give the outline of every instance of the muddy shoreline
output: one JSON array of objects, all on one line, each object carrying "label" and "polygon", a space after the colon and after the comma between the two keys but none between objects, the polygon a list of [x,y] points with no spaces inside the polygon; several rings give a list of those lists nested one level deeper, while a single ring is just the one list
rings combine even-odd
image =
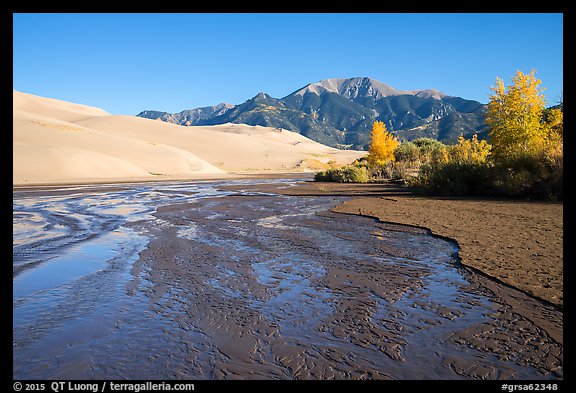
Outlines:
[{"label": "muddy shoreline", "polygon": [[[382,221],[429,229],[434,234],[455,240],[460,246],[459,254],[462,264],[535,297],[561,308],[563,304],[563,203],[493,199],[416,197],[408,189],[394,184],[354,184],[324,183],[309,181],[289,189],[281,189],[277,191],[282,194],[314,197],[323,196],[341,196],[353,198],[332,210],[336,212],[374,217]],[[271,185],[257,188],[263,191],[272,191]]]},{"label": "muddy shoreline", "polygon": [[[382,222],[372,218],[333,211],[351,201],[342,196],[308,197],[283,195],[303,190],[295,181],[266,181],[259,184],[237,181],[198,185],[146,185],[143,189],[119,187],[109,194],[76,192],[73,205],[58,193],[51,196],[71,209],[80,201],[86,206],[107,205],[97,216],[121,225],[112,231],[117,242],[115,255],[107,267],[57,288],[15,299],[14,368],[16,378],[115,379],[563,379],[563,314],[559,309],[459,266],[456,243],[430,236],[426,229]],[[121,223],[117,218],[130,211],[133,217]],[[27,203],[30,215],[38,205]],[[139,239],[136,243],[128,241],[133,235]],[[14,278],[22,281],[20,272]]]},{"label": "muddy shoreline", "polygon": [[[243,232],[221,228],[219,232],[232,243],[195,242],[192,251],[187,241],[165,231],[143,252],[141,263],[151,266],[151,280],[158,286],[149,293],[153,299],[161,299],[169,290],[165,282],[177,282],[180,294],[202,285],[201,277],[220,278],[209,287],[203,286],[201,302],[196,296],[186,299],[188,317],[203,315],[194,325],[209,336],[215,353],[214,374],[205,374],[210,378],[369,379],[457,379],[562,378],[563,340],[563,320],[561,312],[511,288],[504,287],[486,278],[464,269],[459,272],[467,278],[466,291],[490,299],[491,305],[485,321],[474,323],[463,329],[458,326],[459,318],[465,319],[464,311],[480,306],[473,300],[446,300],[446,304],[428,298],[418,299],[426,271],[395,265],[389,266],[329,257],[308,237],[299,235],[297,229],[277,244],[265,242]],[[315,214],[327,219],[326,225],[347,227],[372,226],[369,246],[376,255],[388,255],[397,258],[418,259],[419,247],[400,248],[392,242],[391,233],[400,232],[428,237],[426,230],[373,221],[324,211]],[[233,223],[243,220],[258,221],[259,213],[250,209],[254,201],[263,207],[270,203],[270,198],[229,196],[210,201],[210,211],[223,216],[226,221]],[[286,261],[286,272],[281,268],[268,273],[267,281],[259,281],[250,268],[278,255],[283,241],[306,255],[304,259],[293,255],[291,259],[305,263],[309,258],[321,261],[323,274],[307,276],[320,267],[308,265],[292,277],[295,267]],[[209,217],[194,205],[180,205],[159,209],[156,216],[176,227],[192,222],[196,225],[211,225]],[[308,285],[297,309],[288,302],[273,300],[308,280]],[[242,242],[240,247],[253,246],[265,252],[251,255],[249,264],[244,258],[232,258],[225,253],[229,246],[238,251],[236,241]],[[417,338],[426,329],[444,331],[433,338]],[[331,311],[319,310],[312,306],[319,302],[336,304]],[[218,261],[219,268],[206,267],[203,255]],[[303,225],[302,221],[283,221],[279,224],[279,229],[290,232],[286,223]],[[534,374],[522,374],[515,367],[539,370]],[[314,324],[308,313],[322,316],[322,322]],[[414,353],[415,346],[430,347],[426,351]],[[242,299],[253,296],[255,302],[248,306]],[[348,233],[341,239],[359,241],[356,237]],[[307,218],[306,228],[319,224]],[[343,199],[329,198],[338,207]],[[410,306],[399,307],[408,297]],[[445,353],[444,339],[452,355]],[[339,295],[332,300],[325,292]],[[428,368],[431,352],[434,366]],[[419,310],[414,316],[405,310]],[[227,274],[218,273],[221,269],[229,269]],[[339,260],[334,265],[327,260]],[[156,305],[163,310],[160,300]]]}]

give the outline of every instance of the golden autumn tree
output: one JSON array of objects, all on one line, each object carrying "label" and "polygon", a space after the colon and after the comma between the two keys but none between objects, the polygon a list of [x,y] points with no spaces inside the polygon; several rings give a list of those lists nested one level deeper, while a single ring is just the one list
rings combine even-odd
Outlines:
[{"label": "golden autumn tree", "polygon": [[492,92],[486,116],[486,122],[490,130],[489,134],[494,158],[498,160],[504,160],[515,156],[520,153],[525,153],[541,145],[546,138],[547,131],[542,122],[542,117],[545,106],[543,90],[540,86],[541,82],[535,75],[535,69],[526,75],[518,70],[512,79],[513,84],[506,87],[502,79],[497,78],[495,87],[491,87]]},{"label": "golden autumn tree", "polygon": [[548,134],[548,139],[556,139],[563,140],[563,110],[556,108],[546,110],[543,117],[544,125]]},{"label": "golden autumn tree", "polygon": [[477,164],[485,163],[488,159],[491,149],[491,145],[484,140],[479,140],[476,133],[470,140],[464,138],[462,134],[458,138],[458,143],[450,147],[448,160],[453,162],[456,161],[463,163],[479,163]]},{"label": "golden autumn tree", "polygon": [[399,142],[391,133],[387,132],[385,124],[381,121],[375,121],[373,124],[372,131],[370,135],[370,144],[367,159],[370,166],[377,166],[382,165],[390,161],[394,161],[394,152],[399,145]]}]

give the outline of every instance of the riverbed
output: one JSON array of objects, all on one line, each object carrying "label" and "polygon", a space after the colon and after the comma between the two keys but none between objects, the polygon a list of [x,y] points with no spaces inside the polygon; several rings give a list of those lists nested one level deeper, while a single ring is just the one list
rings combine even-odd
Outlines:
[{"label": "riverbed", "polygon": [[[563,341],[549,335],[529,318],[532,312],[562,326],[562,313],[547,305],[460,267],[455,242],[433,236],[424,229],[382,223],[370,218],[330,212],[347,199],[339,196],[305,197],[255,191],[263,183],[284,190],[298,184],[296,179],[247,179],[193,182],[18,188],[13,193],[13,347],[14,379],[533,379],[563,378]],[[510,297],[523,303],[530,313],[519,313],[509,302]]]}]

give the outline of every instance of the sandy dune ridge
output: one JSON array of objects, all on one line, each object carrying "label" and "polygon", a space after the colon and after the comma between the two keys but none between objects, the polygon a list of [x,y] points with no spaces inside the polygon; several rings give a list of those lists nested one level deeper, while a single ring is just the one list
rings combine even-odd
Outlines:
[{"label": "sandy dune ridge", "polygon": [[13,185],[190,179],[212,177],[228,177],[233,174],[248,173],[252,174],[315,171],[331,160],[341,164],[349,163],[367,153],[362,151],[343,151],[320,144],[294,132],[267,127],[232,124],[188,127],[126,115],[113,115],[99,108],[13,91]]}]

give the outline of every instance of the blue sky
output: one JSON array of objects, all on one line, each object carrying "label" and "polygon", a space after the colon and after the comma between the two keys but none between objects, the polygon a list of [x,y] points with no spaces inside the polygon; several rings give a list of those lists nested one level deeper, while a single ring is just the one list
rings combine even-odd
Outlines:
[{"label": "blue sky", "polygon": [[526,73],[534,68],[542,81],[549,104],[555,104],[563,90],[563,14],[361,14],[355,13],[309,14],[13,14],[13,88],[19,91],[100,107],[114,114],[135,114],[147,109],[173,112],[225,102],[239,104],[262,91],[278,99],[303,86],[326,78],[368,76],[401,90],[436,88],[445,93],[485,103],[498,75],[508,83],[517,69]]}]

